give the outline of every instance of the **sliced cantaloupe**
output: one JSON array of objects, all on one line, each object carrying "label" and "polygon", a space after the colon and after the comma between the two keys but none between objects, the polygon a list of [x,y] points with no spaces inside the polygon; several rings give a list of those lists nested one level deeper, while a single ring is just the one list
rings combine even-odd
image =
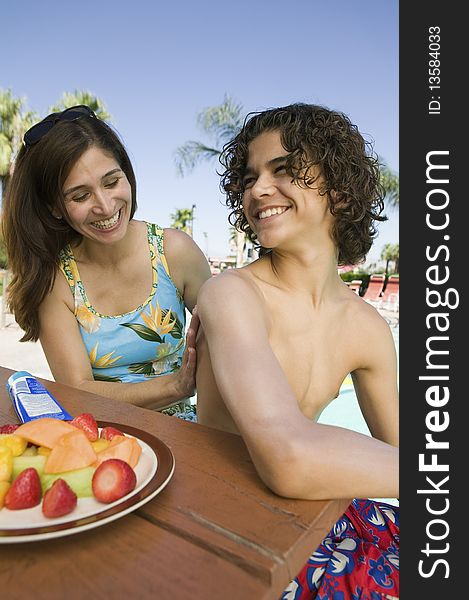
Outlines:
[{"label": "sliced cantaloupe", "polygon": [[110,441],[110,447],[115,446],[122,443],[123,439],[129,441],[132,447],[132,450],[129,461],[130,466],[135,467],[138,462],[142,449],[140,445],[136,439],[132,437],[126,437],[122,438],[122,436],[117,436]]},{"label": "sliced cantaloupe", "polygon": [[107,448],[97,453],[97,466],[105,460],[112,458],[118,458],[125,461],[133,468],[135,467],[139,459],[141,452],[141,447],[136,439],[130,437],[116,436],[111,441]]},{"label": "sliced cantaloupe", "polygon": [[44,473],[59,473],[83,468],[91,465],[95,463],[97,458],[90,441],[88,439],[83,431],[72,426],[73,431],[63,435],[53,447],[50,454],[47,458]]},{"label": "sliced cantaloupe", "polygon": [[15,435],[21,437],[37,446],[44,446],[51,449],[63,435],[77,430],[69,423],[61,420],[47,417],[43,417],[23,424],[15,431]]}]

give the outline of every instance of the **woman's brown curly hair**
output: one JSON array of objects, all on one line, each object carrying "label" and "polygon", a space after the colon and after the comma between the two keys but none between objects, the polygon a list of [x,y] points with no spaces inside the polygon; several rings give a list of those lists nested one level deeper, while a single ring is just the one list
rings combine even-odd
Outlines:
[{"label": "woman's brown curly hair", "polygon": [[363,261],[371,247],[377,232],[374,221],[384,221],[388,218],[383,216],[385,191],[380,182],[379,162],[369,142],[365,141],[358,129],[344,113],[332,111],[322,106],[298,103],[283,107],[248,114],[240,132],[233,140],[224,146],[220,161],[225,170],[221,175],[221,188],[226,194],[226,204],[230,209],[229,222],[239,230],[244,232],[252,242],[256,243],[256,235],[251,229],[243,212],[242,204],[244,191],[243,180],[248,160],[249,144],[260,134],[270,131],[279,131],[283,147],[290,153],[287,159],[287,171],[292,177],[292,181],[303,187],[311,187],[318,178],[313,176],[314,167],[318,166],[322,181],[318,193],[327,195],[330,211],[335,218],[331,233],[338,249],[338,265],[353,265]]}]

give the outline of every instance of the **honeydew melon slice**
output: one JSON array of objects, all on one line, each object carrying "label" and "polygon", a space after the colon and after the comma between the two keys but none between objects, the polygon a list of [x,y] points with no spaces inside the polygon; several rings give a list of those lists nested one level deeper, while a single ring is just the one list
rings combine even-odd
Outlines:
[{"label": "honeydew melon slice", "polygon": [[60,478],[66,481],[78,498],[87,497],[93,497],[92,486],[92,478],[95,471],[94,465],[77,470],[51,474],[44,473],[41,477],[41,482],[43,493],[52,485],[54,481]]},{"label": "honeydew melon slice", "polygon": [[36,469],[40,477],[41,477],[44,472],[44,469],[46,461],[46,456],[36,454],[35,456],[28,455],[24,455],[18,456],[13,458],[12,481],[24,470],[31,467]]}]

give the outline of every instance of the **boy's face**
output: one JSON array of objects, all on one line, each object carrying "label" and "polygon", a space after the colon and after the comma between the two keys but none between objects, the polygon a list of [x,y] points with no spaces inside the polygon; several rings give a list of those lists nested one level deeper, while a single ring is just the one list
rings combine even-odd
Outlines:
[{"label": "boy's face", "polygon": [[250,227],[257,235],[260,244],[267,248],[282,247],[301,240],[305,234],[309,240],[314,235],[323,232],[329,237],[330,227],[332,216],[329,211],[326,196],[321,196],[318,191],[319,181],[315,182],[311,188],[303,187],[292,180],[292,175],[286,171],[288,153],[282,145],[280,133],[276,130],[259,134],[248,146],[248,159],[243,181],[244,190],[243,199],[243,210]]}]

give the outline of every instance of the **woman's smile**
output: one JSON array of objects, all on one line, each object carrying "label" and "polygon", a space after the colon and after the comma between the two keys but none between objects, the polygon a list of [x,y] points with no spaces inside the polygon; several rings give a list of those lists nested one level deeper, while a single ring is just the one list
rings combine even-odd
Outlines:
[{"label": "woman's smile", "polygon": [[121,217],[122,209],[119,209],[114,215],[106,219],[101,220],[90,223],[95,227],[100,230],[109,230],[114,228],[118,223]]}]

